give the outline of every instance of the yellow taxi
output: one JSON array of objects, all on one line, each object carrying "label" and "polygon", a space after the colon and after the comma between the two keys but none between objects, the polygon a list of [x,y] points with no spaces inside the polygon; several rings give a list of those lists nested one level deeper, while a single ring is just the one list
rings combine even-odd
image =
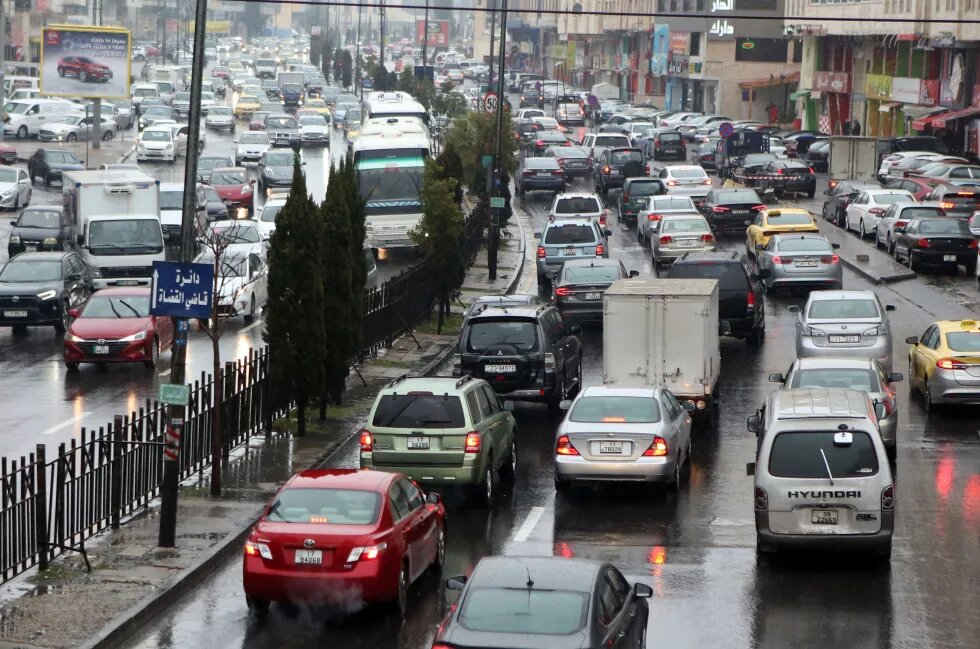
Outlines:
[{"label": "yellow taxi", "polygon": [[305,109],[312,109],[329,121],[330,120],[331,112],[330,107],[324,99],[316,97],[307,98]]},{"label": "yellow taxi", "polygon": [[796,208],[779,208],[760,212],[746,231],[746,246],[749,257],[754,257],[757,250],[765,248],[772,236],[777,234],[794,233],[819,233],[819,229],[814,219],[807,210]]},{"label": "yellow taxi", "polygon": [[258,97],[254,95],[244,94],[239,96],[235,103],[234,112],[235,117],[245,119],[250,118],[252,114],[260,108],[261,104]]},{"label": "yellow taxi", "polygon": [[931,410],[935,405],[955,403],[980,404],[980,323],[976,320],[936,321],[928,326],[921,337],[912,336],[905,340],[911,345],[909,352],[909,385],[916,388],[923,394],[927,409]]}]

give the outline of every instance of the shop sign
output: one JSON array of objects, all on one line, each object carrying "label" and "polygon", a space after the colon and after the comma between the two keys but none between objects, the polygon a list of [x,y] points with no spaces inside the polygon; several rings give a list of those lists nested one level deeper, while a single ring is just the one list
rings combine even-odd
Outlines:
[{"label": "shop sign", "polygon": [[669,76],[687,77],[689,68],[689,57],[684,55],[672,54],[668,62],[667,71]]},{"label": "shop sign", "polygon": [[693,79],[700,79],[703,75],[703,61],[700,57],[694,56],[688,57],[688,76]]},{"label": "shop sign", "polygon": [[712,0],[710,12],[712,13],[723,12],[731,12],[735,10],[735,0]]},{"label": "shop sign", "polygon": [[726,18],[713,21],[710,26],[708,32],[708,38],[711,40],[721,40],[725,39],[729,40],[734,39],[735,30],[734,25],[735,21]]},{"label": "shop sign", "polygon": [[550,46],[550,58],[556,60],[564,60],[566,57],[566,45],[558,44],[554,44]]},{"label": "shop sign", "polygon": [[918,104],[926,106],[933,106],[937,104],[939,96],[939,81],[935,79],[926,79],[921,80],[920,89],[920,94]]},{"label": "shop sign", "polygon": [[915,104],[919,103],[921,92],[921,79],[916,78],[894,77],[892,81],[891,99],[896,102],[900,102],[908,104]]},{"label": "shop sign", "polygon": [[865,93],[868,99],[885,100],[892,100],[892,87],[893,77],[887,75],[867,74],[866,79]]},{"label": "shop sign", "polygon": [[670,32],[670,52],[674,54],[685,55],[685,56],[689,53],[690,45],[690,32]]},{"label": "shop sign", "polygon": [[840,72],[814,71],[812,90],[820,92],[843,93],[848,92],[850,86],[848,73]]}]

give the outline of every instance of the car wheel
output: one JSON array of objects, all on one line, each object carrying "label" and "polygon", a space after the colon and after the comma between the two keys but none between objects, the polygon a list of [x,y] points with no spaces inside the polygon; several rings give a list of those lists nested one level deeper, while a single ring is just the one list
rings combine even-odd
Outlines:
[{"label": "car wheel", "polygon": [[54,324],[54,328],[57,333],[64,333],[70,323],[69,308],[67,303],[63,303],[60,312],[60,320]]},{"label": "car wheel", "polygon": [[79,71],[78,76],[79,81],[84,82],[82,83],[87,82],[88,78],[88,77],[87,73],[83,70]]},{"label": "car wheel", "polygon": [[17,138],[22,140],[27,139],[28,135],[28,130],[26,126],[22,125],[17,131]]},{"label": "car wheel", "polygon": [[77,135],[74,133],[69,133],[66,138],[66,141],[70,143],[75,143],[77,140]]},{"label": "car wheel", "polygon": [[250,309],[248,313],[243,316],[245,323],[250,323],[254,322],[256,314],[256,302],[253,294],[250,301]]},{"label": "car wheel", "polygon": [[431,566],[431,570],[436,573],[441,573],[445,563],[446,551],[446,527],[444,523],[439,526],[437,539],[436,550]]},{"label": "car wheel", "polygon": [[109,130],[107,130],[103,135],[102,140],[105,141],[110,141],[112,140],[114,136],[113,131]]},{"label": "car wheel", "polygon": [[58,67],[57,70],[58,75],[63,78],[65,76],[65,72],[63,67]]},{"label": "car wheel", "polygon": [[924,377],[923,380],[923,395],[926,412],[934,412],[936,404],[934,402],[931,394],[931,390],[928,378]]},{"label": "car wheel", "polygon": [[866,239],[866,232],[864,222],[862,218],[859,222],[858,233],[859,239]]},{"label": "car wheel", "polygon": [[888,235],[886,241],[885,250],[890,254],[895,255],[895,247],[890,235]]},{"label": "car wheel", "polygon": [[263,616],[267,614],[270,607],[270,603],[269,601],[251,597],[246,597],[246,601],[247,607],[250,613],[257,616]]},{"label": "car wheel", "polygon": [[150,354],[150,359],[144,362],[144,367],[148,369],[152,369],[158,366],[160,358],[160,347],[158,338],[154,338],[151,343]]},{"label": "car wheel", "polygon": [[965,262],[964,267],[967,275],[976,275],[977,263],[976,259],[971,261],[966,263]]},{"label": "car wheel", "polygon": [[478,505],[488,508],[492,506],[495,493],[495,474],[492,455],[488,455],[483,478],[481,482],[476,488],[474,493],[475,499]]},{"label": "car wheel", "polygon": [[809,190],[806,194],[808,198],[814,198],[816,192],[815,189],[811,189],[813,190]]},{"label": "car wheel", "polygon": [[518,457],[516,438],[516,430],[515,432],[515,437],[511,443],[507,461],[502,465],[500,470],[501,476],[506,478],[510,481],[513,481],[516,476]]},{"label": "car wheel", "polygon": [[671,479],[667,486],[672,493],[680,493],[682,478],[680,455],[678,453],[678,457],[675,463],[674,471]]},{"label": "car wheel", "polygon": [[74,373],[79,371],[79,363],[77,362],[65,361],[65,365],[69,373]]},{"label": "car wheel", "polygon": [[549,398],[547,405],[550,413],[554,415],[561,413],[560,406],[561,401],[565,399],[567,395],[567,388],[564,374],[562,374],[559,385],[558,385],[553,393]]},{"label": "car wheel", "polygon": [[907,258],[907,263],[909,270],[914,272],[918,271],[920,264],[915,261],[914,260],[911,248],[906,250]]},{"label": "car wheel", "polygon": [[560,480],[556,477],[554,481],[555,491],[560,494],[569,494],[573,486],[567,481]]}]

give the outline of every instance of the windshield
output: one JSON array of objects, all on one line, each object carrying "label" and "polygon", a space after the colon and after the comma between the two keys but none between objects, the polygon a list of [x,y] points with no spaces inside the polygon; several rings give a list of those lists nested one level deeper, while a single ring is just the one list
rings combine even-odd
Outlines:
[{"label": "windshield", "polygon": [[241,136],[240,141],[241,144],[268,144],[269,140],[267,135],[258,133],[246,133]]},{"label": "windshield", "polygon": [[149,248],[157,252],[162,249],[162,234],[159,221],[147,219],[135,219],[131,220],[117,220],[93,221],[89,227],[89,248],[99,248],[99,254],[126,254],[126,249],[137,248]]},{"label": "windshield", "polygon": [[27,260],[19,261],[15,260],[7,263],[0,273],[0,282],[45,282],[59,280],[62,276],[62,265],[60,260],[49,261]]},{"label": "windshield", "polygon": [[611,283],[621,277],[618,263],[614,265],[584,266],[575,266],[565,265],[563,272],[563,278],[565,282],[578,283]]},{"label": "windshield", "polygon": [[159,93],[156,88],[136,88],[132,94],[137,97],[157,97]]},{"label": "windshield", "polygon": [[157,82],[157,86],[160,92],[169,94],[174,92],[174,87],[172,83],[168,82]]},{"label": "windshield", "polygon": [[704,219],[668,219],[661,225],[661,232],[678,234],[695,233],[700,233],[710,231]]},{"label": "windshield", "polygon": [[955,352],[976,353],[980,353],[980,331],[961,331],[959,332],[950,332],[946,334],[946,339],[948,347]]},{"label": "windshield", "polygon": [[373,426],[389,428],[416,428],[421,427],[443,429],[465,427],[465,420],[461,401],[458,396],[436,395],[429,393],[385,394],[378,401],[373,420]]},{"label": "windshield", "polygon": [[543,243],[550,245],[581,244],[589,243],[593,244],[597,243],[597,237],[595,232],[591,225],[578,224],[572,223],[566,223],[550,227],[545,232]]},{"label": "windshield", "polygon": [[777,226],[790,225],[808,225],[812,224],[812,220],[810,216],[806,214],[788,213],[790,214],[783,213],[777,214],[770,212],[767,217],[767,221],[769,225]]},{"label": "windshield", "polygon": [[944,219],[930,219],[920,221],[918,228],[918,233],[923,235],[942,234],[962,234],[966,235],[970,234],[966,223],[957,219],[942,218]]},{"label": "windshield", "polygon": [[861,299],[841,300],[817,300],[811,303],[808,314],[810,319],[847,319],[851,318],[866,319],[879,319],[879,313],[875,300]]},{"label": "windshield", "polygon": [[598,135],[595,140],[595,146],[603,146],[608,147],[628,145],[630,140],[624,136]]},{"label": "windshield", "polygon": [[901,211],[896,218],[909,219],[919,217],[942,217],[946,215],[942,209],[937,207],[911,207],[901,210]]},{"label": "windshield", "polygon": [[243,95],[239,97],[238,103],[245,104],[255,104],[259,103],[258,99],[254,96],[250,95]]},{"label": "windshield", "polygon": [[267,166],[278,167],[292,167],[294,162],[294,154],[290,153],[281,153],[277,154],[267,154],[265,157],[265,163]]},{"label": "windshield", "polygon": [[80,163],[80,160],[76,157],[74,153],[63,151],[56,151],[48,150],[46,156],[48,163]]},{"label": "windshield", "polygon": [[555,590],[496,588],[474,588],[468,592],[458,619],[462,626],[472,631],[498,633],[530,634],[569,635],[583,628],[590,598],[587,593]]},{"label": "windshield", "polygon": [[172,139],[172,132],[168,130],[160,130],[158,131],[144,131],[142,135],[142,141],[147,142],[170,142]]},{"label": "windshield", "polygon": [[0,169],[0,183],[15,183],[17,180],[18,173],[16,169],[4,167]]},{"label": "windshield", "polygon": [[232,112],[230,108],[223,106],[215,106],[209,110],[209,115],[231,116]]},{"label": "windshield", "polygon": [[570,421],[586,423],[655,423],[661,421],[661,415],[658,401],[653,397],[609,396],[595,397],[584,397],[576,401],[568,417]]},{"label": "windshield", "polygon": [[538,345],[536,324],[532,321],[510,320],[481,320],[471,324],[466,331],[465,351],[479,354],[490,347],[511,348],[518,353],[537,351]]},{"label": "windshield", "polygon": [[265,222],[274,222],[278,214],[284,206],[284,203],[271,204],[267,203],[261,213],[260,221]]},{"label": "windshield", "polygon": [[7,102],[4,107],[4,112],[12,114],[25,114],[31,106],[30,104]]},{"label": "windshield", "polygon": [[190,102],[190,92],[179,92],[174,95],[174,102]]},{"label": "windshield", "polygon": [[615,151],[611,153],[610,160],[612,164],[624,164],[632,161],[643,162],[644,158],[642,153],[638,151]]},{"label": "windshield", "polygon": [[231,185],[246,184],[248,180],[245,170],[220,170],[213,173],[211,177],[211,185]]},{"label": "windshield", "polygon": [[589,197],[574,197],[572,198],[561,198],[557,200],[553,212],[556,214],[590,214],[603,212],[598,199]]},{"label": "windshield", "polygon": [[262,240],[257,229],[254,225],[241,225],[235,224],[230,226],[218,227],[212,227],[211,232],[212,235],[217,235],[230,244],[249,243],[257,243]]},{"label": "windshield", "polygon": [[281,90],[285,92],[289,92],[300,93],[302,92],[302,86],[298,84],[292,83],[287,83],[282,85]]},{"label": "windshield", "polygon": [[16,222],[16,226],[32,228],[52,228],[56,229],[60,227],[60,212],[52,210],[26,209],[21,214]]},{"label": "windshield", "polygon": [[166,106],[158,106],[152,105],[144,110],[144,116],[151,117],[165,117],[169,118],[172,114],[172,110]]},{"label": "windshield", "polygon": [[380,512],[381,497],[377,492],[362,490],[294,488],[280,491],[277,498],[270,507],[266,517],[271,521],[290,523],[344,525],[368,525],[376,521]]},{"label": "windshield", "polygon": [[150,299],[148,295],[128,296],[107,296],[93,295],[85,305],[81,313],[80,318],[143,318],[149,316],[150,306]]},{"label": "windshield", "polygon": [[794,375],[790,388],[829,388],[852,389],[867,392],[881,392],[881,387],[876,373],[869,369],[849,368],[816,368],[799,370]]},{"label": "windshield", "polygon": [[303,125],[326,126],[326,122],[324,118],[320,116],[307,116],[300,118],[299,123],[301,126]]},{"label": "windshield", "polygon": [[161,190],[160,195],[160,210],[181,210],[183,203],[183,190]]},{"label": "windshield", "polygon": [[648,199],[648,209],[660,211],[670,211],[687,210],[693,212],[697,211],[690,198],[682,197],[658,197]]},{"label": "windshield", "polygon": [[781,252],[832,252],[832,247],[825,240],[810,238],[799,238],[797,239],[780,240],[777,244],[777,249]]},{"label": "windshield", "polygon": [[661,182],[656,180],[652,181],[643,181],[639,182],[635,181],[630,182],[628,189],[629,196],[647,196],[656,194],[663,191],[663,186]]},{"label": "windshield", "polygon": [[760,200],[757,194],[754,190],[731,190],[727,191],[720,191],[715,193],[715,199],[717,203],[734,202],[751,202],[755,204],[759,204]]},{"label": "windshield", "polygon": [[276,116],[267,118],[266,123],[268,127],[281,128],[296,128],[296,123],[294,119],[289,117],[280,117]]},{"label": "windshield", "polygon": [[769,472],[773,477],[815,479],[867,477],[878,473],[878,461],[871,438],[867,433],[860,431],[851,431],[851,444],[835,444],[836,431],[779,432],[773,442],[769,460]]},{"label": "windshield", "polygon": [[367,215],[411,213],[420,211],[419,196],[424,168],[423,157],[402,158],[393,157],[389,159],[363,160],[357,163],[358,184],[361,196],[366,202]]}]

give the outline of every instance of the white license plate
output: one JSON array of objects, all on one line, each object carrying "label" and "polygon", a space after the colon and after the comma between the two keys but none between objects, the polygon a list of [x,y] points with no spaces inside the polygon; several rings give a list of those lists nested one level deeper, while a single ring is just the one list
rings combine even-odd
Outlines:
[{"label": "white license plate", "polygon": [[676,242],[676,246],[682,248],[691,248],[697,246],[698,242],[697,240],[679,240]]},{"label": "white license plate", "polygon": [[619,455],[623,453],[623,442],[619,441],[602,441],[599,445],[600,454],[614,454]]},{"label": "white license plate", "polygon": [[812,510],[812,524],[829,525],[838,525],[838,510],[826,510],[820,509],[818,510]]},{"label": "white license plate", "polygon": [[539,177],[550,177],[552,174],[549,172],[540,172],[536,174]]},{"label": "white license plate", "polygon": [[575,256],[576,254],[576,249],[573,247],[567,247],[564,252],[565,256]]},{"label": "white license plate", "polygon": [[584,299],[589,300],[597,300],[601,298],[601,292],[588,292],[584,294]]},{"label": "white license plate", "polygon": [[33,252],[37,251],[38,247],[34,245],[25,245],[25,252]]},{"label": "white license plate", "polygon": [[95,345],[93,348],[93,354],[110,354],[110,349],[108,345]]},{"label": "white license plate", "polygon": [[813,260],[798,260],[794,262],[796,267],[817,267],[817,261]]},{"label": "white license plate", "polygon": [[512,364],[491,364],[489,365],[485,365],[484,369],[486,373],[516,373],[516,365]]},{"label": "white license plate", "polygon": [[139,280],[133,279],[120,279],[115,282],[116,285],[121,286],[135,286],[139,285]]},{"label": "white license plate", "polygon": [[829,335],[829,343],[855,343],[859,342],[859,335]]},{"label": "white license plate", "polygon": [[295,550],[294,563],[300,565],[322,565],[323,561],[322,556],[322,550]]},{"label": "white license plate", "polygon": [[946,262],[955,262],[957,259],[956,255],[944,255],[943,257],[943,261]]},{"label": "white license plate", "polygon": [[408,449],[425,450],[430,448],[429,437],[415,436],[413,437],[408,437],[407,444]]},{"label": "white license plate", "polygon": [[20,318],[27,317],[28,313],[26,310],[17,310],[13,311],[4,311],[4,316],[11,318]]}]

